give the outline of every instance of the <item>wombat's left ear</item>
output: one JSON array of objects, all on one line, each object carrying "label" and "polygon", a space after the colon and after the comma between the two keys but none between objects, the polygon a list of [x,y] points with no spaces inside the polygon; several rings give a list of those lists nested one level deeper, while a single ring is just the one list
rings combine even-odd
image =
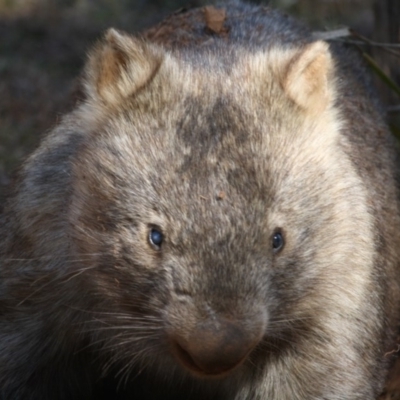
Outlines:
[{"label": "wombat's left ear", "polygon": [[287,68],[287,72],[283,80],[283,87],[289,97],[296,103],[303,108],[310,111],[322,111],[327,105],[331,99],[332,95],[332,89],[329,84],[331,73],[332,75],[333,61],[329,49],[328,44],[322,41],[318,41],[308,45],[293,57],[289,62]]},{"label": "wombat's left ear", "polygon": [[159,67],[162,61],[163,56],[158,48],[148,43],[113,29],[109,29],[106,34],[104,40],[98,44],[90,54],[88,62],[86,66],[86,80],[85,85],[88,96],[95,100],[99,100],[109,105],[117,104],[123,99],[130,95],[134,94],[137,90],[143,87],[153,78]]}]

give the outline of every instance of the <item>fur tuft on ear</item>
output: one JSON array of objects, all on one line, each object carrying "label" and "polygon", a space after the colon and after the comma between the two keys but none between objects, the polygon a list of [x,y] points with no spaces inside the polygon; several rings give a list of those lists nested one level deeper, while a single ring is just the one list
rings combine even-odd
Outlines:
[{"label": "fur tuft on ear", "polygon": [[90,54],[86,67],[86,80],[85,85],[88,96],[94,100],[103,102],[110,105],[117,104],[123,99],[133,94],[138,90],[146,85],[156,74],[161,64],[163,56],[161,51],[152,45],[114,29],[109,29],[105,35],[105,39],[97,45]]},{"label": "fur tuft on ear", "polygon": [[283,80],[283,87],[288,96],[301,107],[306,110],[312,112],[319,112],[324,110],[331,100],[332,90],[329,86],[329,80],[333,67],[333,61],[330,53],[328,44],[322,41],[318,41],[308,45],[293,57],[289,62],[286,73]]}]

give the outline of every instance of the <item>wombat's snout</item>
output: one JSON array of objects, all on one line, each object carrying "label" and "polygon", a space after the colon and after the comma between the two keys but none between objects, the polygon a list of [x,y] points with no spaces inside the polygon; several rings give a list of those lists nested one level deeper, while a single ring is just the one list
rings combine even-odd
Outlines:
[{"label": "wombat's snout", "polygon": [[254,324],[248,325],[240,321],[232,321],[221,318],[219,319],[213,318],[212,320],[199,323],[188,335],[186,331],[184,336],[179,332],[171,332],[170,338],[171,338],[175,355],[184,366],[197,375],[206,376],[216,376],[221,375],[230,371],[241,364],[247,357],[260,341],[263,335],[263,325],[261,320],[254,327]]}]

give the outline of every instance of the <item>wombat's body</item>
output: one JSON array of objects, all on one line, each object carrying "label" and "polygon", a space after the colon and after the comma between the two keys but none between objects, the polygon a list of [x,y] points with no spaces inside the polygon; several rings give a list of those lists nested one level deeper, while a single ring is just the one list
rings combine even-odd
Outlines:
[{"label": "wombat's body", "polygon": [[218,14],[214,9],[196,10],[176,15],[144,34],[144,41],[111,31],[91,54],[86,70],[86,100],[45,139],[41,146],[25,164],[14,196],[10,199],[1,229],[0,260],[0,391],[6,400],[115,399],[114,389],[120,381],[119,394],[129,399],[302,400],[373,400],[380,392],[397,330],[400,247],[400,229],[395,146],[369,90],[369,84],[357,59],[344,49],[330,49],[326,43],[313,40],[310,34],[291,20],[275,11],[234,3]]}]

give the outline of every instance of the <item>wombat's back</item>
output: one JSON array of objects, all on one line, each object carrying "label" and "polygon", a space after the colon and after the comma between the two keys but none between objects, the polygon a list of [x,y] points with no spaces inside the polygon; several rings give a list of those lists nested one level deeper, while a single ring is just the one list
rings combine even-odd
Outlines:
[{"label": "wombat's back", "polygon": [[316,40],[307,29],[276,11],[235,2],[221,7],[195,10],[175,15],[136,38],[111,29],[89,55],[85,82],[86,100],[51,133],[23,167],[0,230],[0,392],[4,399],[97,399],[122,379],[128,398],[159,399],[204,398],[224,400],[299,399],[303,400],[374,399],[381,389],[388,364],[385,354],[395,343],[399,304],[400,222],[397,153],[361,62],[352,50]]}]

